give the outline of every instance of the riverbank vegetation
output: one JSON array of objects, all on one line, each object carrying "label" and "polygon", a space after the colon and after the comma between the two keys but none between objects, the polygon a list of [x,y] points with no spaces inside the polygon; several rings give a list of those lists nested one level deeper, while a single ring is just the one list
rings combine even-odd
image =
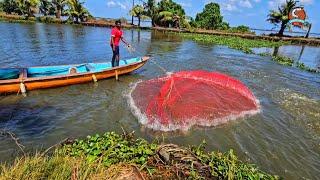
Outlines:
[{"label": "riverbank vegetation", "polygon": [[[199,29],[208,29],[221,30],[231,32],[252,33],[248,27],[243,25],[238,27],[230,27],[228,23],[224,21],[220,11],[220,5],[217,3],[210,3],[206,4],[202,12],[198,13],[195,18],[195,19],[187,15],[185,11],[181,5],[171,0],[162,0],[158,2],[154,0],[149,0],[142,5],[137,5],[133,7],[130,11],[131,15],[138,18],[139,22],[142,17],[145,19],[149,18],[153,27],[161,27],[172,28],[176,28]],[[140,23],[137,24],[140,25]]]},{"label": "riverbank vegetation", "polygon": [[113,179],[131,177],[137,177],[137,179],[238,179],[279,179],[279,177],[265,173],[252,164],[245,163],[239,160],[232,150],[225,153],[205,151],[205,142],[197,147],[192,147],[186,148],[171,144],[149,143],[143,139],[135,139],[132,133],[120,135],[112,132],[101,135],[88,136],[87,138],[73,141],[69,140],[65,141],[63,145],[54,150],[50,155],[42,153],[17,159],[12,165],[6,164],[1,165],[0,172],[0,179],[97,179],[101,178],[106,179]]},{"label": "riverbank vegetation", "polygon": [[[46,22],[55,23],[67,22],[70,23],[78,23],[86,21],[92,17],[88,10],[84,6],[84,2],[77,0],[2,0],[0,3],[0,10],[3,12],[0,18],[11,21],[17,20],[24,21],[22,20],[29,21],[38,21],[46,23]],[[61,16],[68,18],[62,21]]]},{"label": "riverbank vegetation", "polygon": [[176,33],[179,35],[184,38],[191,39],[198,42],[208,43],[212,44],[228,46],[229,48],[236,49],[242,51],[246,53],[252,54],[253,52],[252,48],[269,47],[279,47],[283,45],[289,44],[289,42],[277,41],[259,40],[249,39],[245,39],[240,37],[230,36],[222,36],[208,35],[200,34],[202,35],[197,34],[183,33]]},{"label": "riverbank vegetation", "polygon": [[[270,48],[274,48],[289,44],[290,44],[290,42],[278,41],[258,40],[252,39],[245,39],[240,37],[230,36],[223,36],[207,35],[203,35],[187,33],[175,33],[177,34],[184,38],[193,40],[197,42],[207,43],[226,46],[233,49],[236,49],[248,54],[252,54],[254,53],[253,48],[263,48],[261,47]],[[266,56],[270,56],[272,61],[274,61],[282,65],[297,67],[297,68],[310,72],[320,72],[307,66],[304,63],[296,62],[292,59],[288,57],[277,55],[273,55],[266,53],[261,53],[257,55]]]},{"label": "riverbank vegetation", "polygon": [[289,21],[289,20],[288,16],[291,11],[296,5],[298,1],[292,0],[286,0],[286,3],[285,3],[276,10],[271,10],[269,14],[268,15],[268,19],[266,20],[275,25],[280,24],[280,29],[278,33],[279,36],[283,36],[285,30]]},{"label": "riverbank vegetation", "polygon": [[[229,23],[225,21],[221,13],[220,6],[218,3],[211,2],[205,5],[203,11],[196,14],[195,18],[187,15],[182,5],[172,0],[162,0],[158,1],[154,0],[147,0],[132,7],[128,13],[132,16],[138,18],[138,28],[141,24],[141,20],[150,19],[152,27],[174,28],[193,32],[197,32],[203,30],[211,30],[229,33],[254,34],[248,26],[242,25],[235,27],[230,27]],[[40,16],[55,16],[56,20],[68,18],[62,22],[66,23],[84,23],[84,25],[103,26],[111,26],[114,24],[107,22],[110,20],[104,20],[104,18],[93,18],[84,5],[84,1],[78,0],[0,0],[0,12],[2,11],[9,15],[13,14],[23,16],[19,22],[24,20],[28,21],[29,17]],[[277,11],[272,9],[270,12],[267,21],[275,25],[281,24],[280,30],[277,36],[283,36],[284,29],[288,27],[288,15],[293,8],[297,6],[298,1],[292,0],[288,0],[280,6]],[[127,27],[134,27],[133,20],[131,26],[128,24],[124,25]],[[6,15],[1,18],[6,20]],[[10,16],[8,20],[13,21]],[[58,21],[52,21],[54,22],[61,23]],[[305,41],[300,43],[306,43]]]}]

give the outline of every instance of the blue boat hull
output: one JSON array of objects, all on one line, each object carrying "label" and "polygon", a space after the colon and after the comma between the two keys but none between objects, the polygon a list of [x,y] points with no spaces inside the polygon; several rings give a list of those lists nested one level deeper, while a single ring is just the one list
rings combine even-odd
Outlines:
[{"label": "blue boat hull", "polygon": [[50,88],[64,86],[89,82],[95,82],[99,80],[114,77],[118,78],[118,76],[129,73],[143,66],[149,59],[149,57],[144,57],[140,58],[134,58],[120,61],[120,66],[112,68],[110,63],[90,63],[74,65],[51,66],[39,67],[22,68],[10,69],[1,69],[0,74],[3,79],[0,80],[0,94],[4,94],[21,92],[38,89]]}]

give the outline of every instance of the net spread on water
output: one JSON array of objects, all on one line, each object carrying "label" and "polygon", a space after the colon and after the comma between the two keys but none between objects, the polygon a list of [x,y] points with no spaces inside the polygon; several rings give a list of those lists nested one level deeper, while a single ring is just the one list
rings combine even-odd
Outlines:
[{"label": "net spread on water", "polygon": [[151,129],[164,131],[187,130],[195,125],[200,126],[214,126],[222,124],[232,120],[246,116],[255,114],[259,112],[259,103],[251,91],[240,81],[223,74],[215,72],[199,71],[182,71],[163,77],[137,83],[133,86],[129,95],[129,101],[134,113],[139,119],[141,123]]}]

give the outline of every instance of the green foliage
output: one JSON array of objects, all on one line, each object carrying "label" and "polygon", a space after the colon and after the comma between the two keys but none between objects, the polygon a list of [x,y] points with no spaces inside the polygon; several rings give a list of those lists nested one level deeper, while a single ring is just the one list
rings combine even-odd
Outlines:
[{"label": "green foliage", "polygon": [[16,13],[17,14],[29,17],[32,17],[35,12],[37,7],[38,7],[40,1],[38,0],[4,0],[1,2],[1,6],[4,12],[5,12],[8,14]]},{"label": "green foliage", "polygon": [[[37,154],[33,156],[28,156],[24,158],[17,159],[13,165],[0,165],[0,179],[32,179],[71,179],[76,176],[79,179],[105,179],[115,168],[121,168],[121,164],[127,165],[132,163],[141,170],[146,169],[150,174],[159,173],[161,178],[166,179],[165,168],[170,171],[176,173],[177,164],[167,164],[164,166],[163,162],[158,162],[159,154],[157,151],[158,145],[149,143],[142,139],[133,139],[132,134],[126,135],[120,135],[112,132],[101,135],[89,136],[83,140],[77,140],[73,143],[64,145],[53,152],[50,156],[42,154]],[[200,170],[207,171],[206,173],[217,179],[278,179],[278,177],[270,175],[259,170],[253,165],[241,162],[231,149],[228,153],[213,152],[207,153],[205,150],[205,144],[203,143],[197,147],[192,147],[187,149],[183,148],[183,152],[189,151],[191,153],[185,156],[195,155],[198,163],[200,161],[205,168]],[[199,164],[193,164],[191,161],[191,167],[189,172],[189,176],[184,178],[195,179],[205,179],[200,176],[204,173],[199,171]],[[178,157],[184,158],[178,147],[174,153]],[[176,163],[185,163],[186,167],[189,167],[188,162],[184,161]]]},{"label": "green foliage", "polygon": [[10,14],[16,12],[18,9],[18,5],[16,0],[4,0],[0,2],[0,7],[1,11],[6,12],[4,13]]},{"label": "green foliage", "polygon": [[60,24],[64,22],[60,19],[55,18],[48,16],[43,16],[38,18],[37,17],[37,21],[44,23],[51,23]]},{"label": "green foliage", "polygon": [[144,12],[144,7],[140,5],[137,5],[135,6],[131,9],[129,13],[131,16],[138,17],[138,18],[142,16]]},{"label": "green foliage", "polygon": [[43,14],[44,16],[51,15],[55,14],[55,7],[54,7],[52,2],[50,1],[52,0],[41,0],[40,3],[39,8],[39,12]]},{"label": "green foliage", "polygon": [[298,64],[297,62],[295,66],[299,68],[300,69],[310,72],[315,73],[320,73],[320,71],[316,69],[311,68],[307,66],[303,63],[298,62]]},{"label": "green foliage", "polygon": [[181,19],[185,19],[185,12],[181,5],[171,0],[161,0],[158,4],[157,11],[158,9],[158,15],[156,16],[155,23],[158,25],[165,27],[170,27],[168,26],[174,27],[178,27],[181,25],[179,24]]},{"label": "green foliage", "polygon": [[137,5],[135,6],[131,9],[129,13],[130,15],[138,18],[138,25],[140,28],[140,25],[141,19],[145,19],[149,18],[145,15],[145,12],[144,7],[140,5]]},{"label": "green foliage", "polygon": [[296,63],[295,64],[294,60],[288,57],[278,55],[276,56],[272,56],[272,60],[275,61],[280,64],[290,66],[294,66],[300,69],[310,72],[316,73],[319,72],[315,69],[313,69],[307,66],[303,63],[298,62]]},{"label": "green foliage", "polygon": [[172,0],[161,0],[157,4],[155,0],[148,0],[145,6],[145,11],[143,14],[149,17],[152,21],[152,26],[173,27],[190,27],[189,22],[184,10],[181,5],[177,3]]},{"label": "green foliage", "polygon": [[68,4],[69,8],[67,11],[68,14],[70,19],[74,22],[77,23],[86,21],[87,18],[91,16],[88,10],[83,6],[84,2],[82,2],[79,0],[68,0]]},{"label": "green foliage", "polygon": [[238,37],[224,36],[209,35],[197,34],[192,34],[182,33],[181,36],[185,38],[191,39],[195,41],[207,43],[210,43],[218,45],[224,45],[234,49],[240,50],[246,53],[253,53],[252,48],[267,47],[278,47],[287,43],[283,42],[275,42],[264,40],[256,40],[246,39]]},{"label": "green foliage", "polygon": [[33,17],[37,7],[39,5],[40,1],[41,0],[17,0],[18,4],[18,14],[23,15],[27,15],[29,17]]},{"label": "green foliage", "polygon": [[149,144],[146,140],[140,139],[134,140],[125,136],[119,135],[113,132],[110,133],[106,133],[103,135],[88,136],[86,140],[78,140],[74,143],[72,145],[68,145],[63,148],[62,152],[68,155],[72,156],[85,157],[89,162],[102,161],[105,166],[109,166],[120,162],[135,163],[141,165],[145,164],[150,156],[154,155],[157,144]]},{"label": "green foliage", "polygon": [[284,31],[286,27],[288,22],[289,22],[288,16],[290,12],[296,5],[298,1],[294,0],[286,0],[286,2],[279,7],[278,6],[278,10],[272,10],[269,12],[267,21],[275,25],[281,24],[280,30],[278,34],[282,36]]},{"label": "green foliage", "polygon": [[60,19],[62,14],[63,14],[65,6],[68,4],[68,0],[52,0],[52,6],[53,6],[55,10],[56,18]]},{"label": "green foliage", "polygon": [[229,23],[225,22],[223,22],[219,25],[220,26],[216,28],[219,30],[221,30],[225,31],[230,29]]},{"label": "green foliage", "polygon": [[156,1],[154,0],[148,0],[146,5],[145,8],[145,15],[149,17],[150,18],[152,22],[152,23],[153,28],[156,24],[155,23],[157,15],[158,10],[157,8]]},{"label": "green foliage", "polygon": [[197,14],[196,17],[195,21],[197,25],[197,27],[205,29],[218,29],[221,25],[223,21],[223,17],[220,12],[220,7],[218,3],[210,3],[206,5],[203,11],[203,12]]},{"label": "green foliage", "polygon": [[283,56],[276,55],[278,56],[272,56],[272,60],[277,62],[278,63],[282,65],[293,66],[294,62],[291,58]]},{"label": "green foliage", "polygon": [[239,26],[230,28],[228,31],[228,32],[237,33],[253,33],[249,30],[251,29],[247,26],[241,25]]},{"label": "green foliage", "polygon": [[270,175],[261,171],[256,167],[254,165],[242,163],[237,157],[232,150],[226,153],[214,152],[208,153],[204,151],[205,147],[204,144],[199,145],[201,146],[191,148],[192,152],[196,155],[201,162],[208,165],[211,171],[211,175],[218,178],[219,179],[258,179],[273,180],[280,179],[279,177]]},{"label": "green foliage", "polygon": [[299,68],[299,69],[314,73],[318,73],[320,72],[315,69],[313,69],[305,65],[304,63],[298,62],[295,63],[294,60],[288,57],[279,55],[272,56],[271,54],[267,53],[261,53],[257,55],[264,56],[271,56],[271,60],[276,62],[282,65],[291,66]]},{"label": "green foliage", "polygon": [[82,179],[99,179],[94,177],[98,174],[102,174],[105,178],[107,176],[106,172],[107,168],[100,163],[94,163],[96,164],[89,163],[83,159],[75,158],[59,154],[55,152],[50,156],[38,154],[33,156],[29,156],[24,158],[16,159],[12,165],[0,165],[0,180],[9,179],[20,179],[18,180],[26,179],[30,180],[49,179],[57,179],[61,180],[72,179],[74,172],[76,172],[76,176]]}]

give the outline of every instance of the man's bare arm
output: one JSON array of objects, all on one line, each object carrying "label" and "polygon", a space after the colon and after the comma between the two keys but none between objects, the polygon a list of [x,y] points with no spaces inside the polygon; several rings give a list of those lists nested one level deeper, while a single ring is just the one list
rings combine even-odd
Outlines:
[{"label": "man's bare arm", "polygon": [[126,46],[129,46],[130,48],[130,44],[122,37],[121,38],[122,42],[126,44]]},{"label": "man's bare arm", "polygon": [[112,36],[111,37],[111,44],[114,51],[115,49],[114,38],[116,37]]}]

